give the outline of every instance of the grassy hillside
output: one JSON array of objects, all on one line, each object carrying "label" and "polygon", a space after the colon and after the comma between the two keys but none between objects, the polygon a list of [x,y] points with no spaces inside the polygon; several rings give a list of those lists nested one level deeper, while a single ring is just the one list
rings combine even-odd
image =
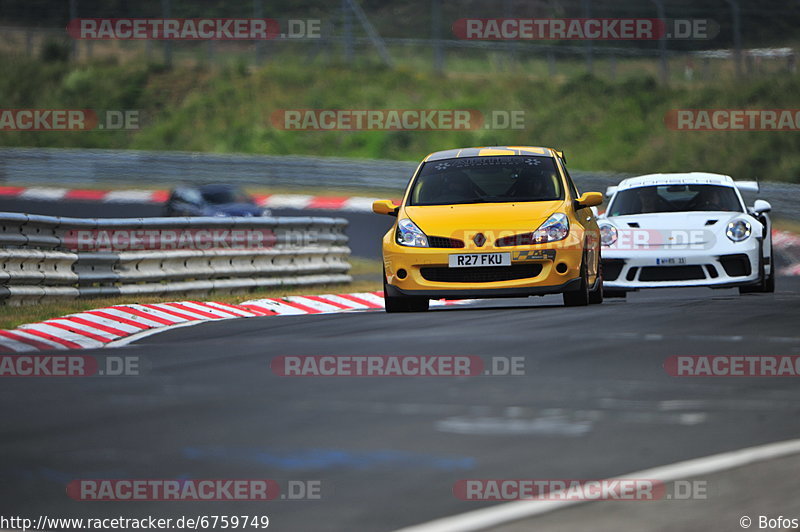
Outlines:
[{"label": "grassy hillside", "polygon": [[[667,130],[662,121],[666,111],[673,108],[800,108],[800,76],[778,76],[736,84],[725,83],[661,88],[650,77],[630,77],[613,83],[585,76],[550,80],[519,73],[439,77],[425,72],[369,66],[350,68],[312,65],[294,58],[275,58],[260,70],[244,66],[181,68],[168,71],[156,65],[99,63],[84,65],[0,57],[0,100],[3,108],[59,108],[138,109],[144,114],[142,130],[134,132],[1,132],[0,145],[185,150],[271,154],[299,154],[415,160],[431,151],[459,146],[495,144],[541,144],[564,148],[572,168],[638,172],[692,170],[718,171],[736,176],[800,182],[800,132],[679,132]],[[458,108],[483,110],[525,110],[525,130],[429,131],[300,132],[278,130],[269,123],[272,111],[289,108],[406,108]]]}]

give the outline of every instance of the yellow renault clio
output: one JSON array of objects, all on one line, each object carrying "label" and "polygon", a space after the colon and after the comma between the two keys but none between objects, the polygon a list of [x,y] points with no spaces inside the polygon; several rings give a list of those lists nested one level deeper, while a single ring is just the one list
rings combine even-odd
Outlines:
[{"label": "yellow renault clio", "polygon": [[599,192],[579,194],[567,171],[563,154],[548,147],[470,147],[429,154],[419,166],[410,181],[400,206],[389,200],[374,201],[373,212],[397,217],[397,221],[383,239],[384,286],[386,312],[414,312],[427,310],[431,299],[515,297],[562,293],[565,306],[577,306],[602,302],[599,231],[592,208],[603,201]]}]

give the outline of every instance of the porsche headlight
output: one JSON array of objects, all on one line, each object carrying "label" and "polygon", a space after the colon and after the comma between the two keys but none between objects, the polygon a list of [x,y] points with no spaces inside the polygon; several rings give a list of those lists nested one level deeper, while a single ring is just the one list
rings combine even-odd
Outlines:
[{"label": "porsche headlight", "polygon": [[398,221],[398,224],[396,232],[396,242],[401,245],[415,247],[429,247],[427,237],[411,220],[406,218]]},{"label": "porsche headlight", "polygon": [[557,213],[552,215],[534,231],[533,236],[534,243],[544,243],[557,241],[565,239],[569,232],[569,221],[567,216],[562,213]]},{"label": "porsche headlight", "polygon": [[726,232],[727,237],[732,241],[736,242],[740,242],[748,238],[751,234],[752,229],[750,223],[744,220],[736,220],[731,222],[727,225]]},{"label": "porsche headlight", "polygon": [[613,245],[617,241],[618,235],[618,231],[616,227],[610,224],[600,224],[599,227],[601,245],[607,247]]}]

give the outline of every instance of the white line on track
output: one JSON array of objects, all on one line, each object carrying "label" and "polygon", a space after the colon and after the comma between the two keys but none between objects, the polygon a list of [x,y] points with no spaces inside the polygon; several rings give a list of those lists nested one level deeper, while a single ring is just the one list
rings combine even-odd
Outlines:
[{"label": "white line on track", "polygon": [[[800,438],[722,453],[631,473],[609,479],[614,480],[636,478],[658,479],[664,483],[711,474],[748,465],[754,463],[800,453]],[[511,522],[538,516],[568,507],[590,501],[573,500],[535,501],[521,500],[472,511],[397,530],[396,532],[472,532],[484,530]]]}]

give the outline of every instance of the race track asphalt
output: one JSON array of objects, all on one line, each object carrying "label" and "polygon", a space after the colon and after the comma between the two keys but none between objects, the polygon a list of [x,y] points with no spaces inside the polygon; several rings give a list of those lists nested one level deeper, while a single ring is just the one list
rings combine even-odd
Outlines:
[{"label": "race track asphalt", "polygon": [[[4,378],[0,390],[3,409],[0,442],[0,515],[83,517],[266,514],[277,531],[387,531],[491,504],[459,501],[451,491],[456,480],[474,478],[603,478],[687,459],[799,436],[800,391],[797,378],[681,378],[668,375],[662,365],[670,355],[800,355],[800,278],[778,278],[778,293],[741,296],[733,290],[688,289],[644,292],[586,308],[563,308],[558,297],[498,300],[433,310],[427,313],[391,315],[380,312],[254,318],[207,323],[156,334],[125,347],[84,352],[89,355],[138,357],[143,370],[140,376],[47,379]],[[77,502],[65,496],[65,484],[81,478],[197,479],[220,478],[259,478],[322,481],[320,500],[253,502]],[[523,357],[525,375],[458,377],[280,377],[270,370],[270,360],[279,355],[465,355]]]}]

